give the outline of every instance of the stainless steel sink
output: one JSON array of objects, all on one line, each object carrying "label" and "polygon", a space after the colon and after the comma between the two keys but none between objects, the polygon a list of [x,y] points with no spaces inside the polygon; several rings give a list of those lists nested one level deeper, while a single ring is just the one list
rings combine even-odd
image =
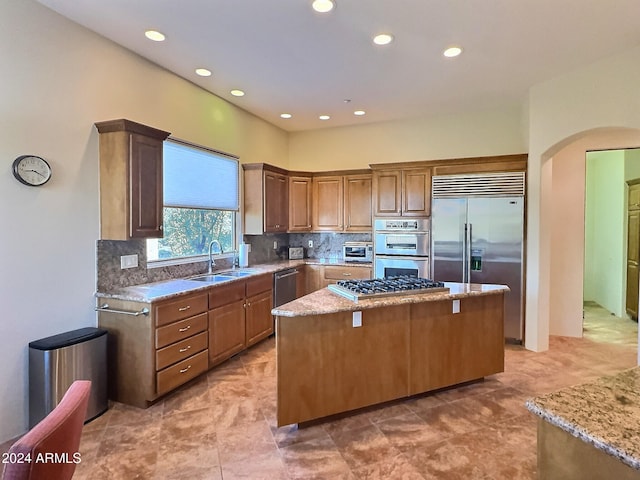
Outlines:
[{"label": "stainless steel sink", "polygon": [[231,280],[237,277],[234,276],[218,274],[206,274],[198,276],[189,278],[188,280],[198,281],[201,282],[214,283]]},{"label": "stainless steel sink", "polygon": [[252,275],[256,273],[257,273],[257,271],[252,269],[251,270],[247,269],[244,269],[240,270],[232,270],[223,272],[222,275],[228,276],[239,277],[244,277]]}]

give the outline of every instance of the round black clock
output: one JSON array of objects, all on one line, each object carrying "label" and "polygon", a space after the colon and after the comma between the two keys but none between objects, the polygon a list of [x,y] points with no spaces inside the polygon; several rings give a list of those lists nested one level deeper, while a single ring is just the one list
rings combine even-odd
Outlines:
[{"label": "round black clock", "polygon": [[32,155],[22,155],[13,161],[13,173],[16,179],[22,183],[29,186],[40,186],[48,182],[51,177],[52,171],[50,166],[43,158]]}]

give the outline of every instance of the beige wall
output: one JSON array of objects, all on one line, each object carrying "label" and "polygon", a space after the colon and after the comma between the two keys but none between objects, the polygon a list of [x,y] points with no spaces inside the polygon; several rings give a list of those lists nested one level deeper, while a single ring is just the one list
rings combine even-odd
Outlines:
[{"label": "beige wall", "polygon": [[[0,82],[0,154],[4,164],[0,172],[0,218],[2,222],[0,238],[0,296],[3,304],[0,331],[0,442],[24,432],[27,425],[27,342],[73,329],[97,324],[93,309],[96,280],[95,253],[99,225],[98,208],[98,137],[93,122],[124,117],[172,132],[177,137],[238,155],[245,162],[267,162],[286,166],[288,137],[286,133],[61,17],[31,0],[3,0],[0,4],[0,56],[2,63]],[[53,169],[53,177],[45,187],[31,188],[20,184],[11,176],[11,161],[21,154],[34,154],[46,157]]]},{"label": "beige wall", "polygon": [[527,153],[526,133],[522,126],[522,108],[518,107],[497,110],[464,112],[456,115],[438,116],[427,116],[410,120],[384,122],[357,126],[291,133],[289,151],[290,165],[297,169],[308,171],[357,168],[364,168],[373,163],[399,162],[523,153]]},{"label": "beige wall", "polygon": [[[570,155],[579,157],[584,161],[585,150],[624,148],[640,145],[640,91],[637,87],[640,81],[640,46],[532,87],[529,93],[528,110],[529,114],[528,227],[529,234],[527,249],[526,347],[533,350],[547,350],[550,322],[559,322],[563,317],[575,318],[576,309],[581,309],[582,280],[576,269],[551,273],[553,251],[564,251],[552,244],[552,237],[558,238],[557,231],[554,235],[554,223],[553,184],[559,183],[552,173],[557,161],[556,155],[565,147],[579,140],[583,142]],[[573,248],[568,253],[582,252],[584,228],[582,224],[567,232],[569,236],[562,248]],[[552,305],[550,295],[553,288],[563,289],[571,298]],[[583,195],[577,193],[575,199],[584,202]],[[584,184],[584,175],[574,181]],[[563,308],[570,304],[569,312]]]}]

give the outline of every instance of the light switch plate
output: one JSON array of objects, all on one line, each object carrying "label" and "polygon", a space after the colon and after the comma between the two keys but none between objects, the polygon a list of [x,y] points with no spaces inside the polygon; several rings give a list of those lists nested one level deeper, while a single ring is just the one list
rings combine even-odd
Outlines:
[{"label": "light switch plate", "polygon": [[458,298],[457,300],[453,300],[453,302],[452,313],[457,314],[455,313],[460,313],[460,301]]},{"label": "light switch plate", "polygon": [[138,267],[138,257],[137,253],[132,255],[125,255],[120,257],[121,259],[121,269],[125,269]]},{"label": "light switch plate", "polygon": [[313,248],[313,240],[309,240],[308,243],[308,248]]},{"label": "light switch plate", "polygon": [[273,249],[276,250],[277,250],[278,246],[278,242],[276,241],[274,241],[273,244]]},{"label": "light switch plate", "polygon": [[354,328],[361,327],[362,325],[362,312],[360,311],[355,311],[354,310],[352,320],[353,318],[353,326]]}]

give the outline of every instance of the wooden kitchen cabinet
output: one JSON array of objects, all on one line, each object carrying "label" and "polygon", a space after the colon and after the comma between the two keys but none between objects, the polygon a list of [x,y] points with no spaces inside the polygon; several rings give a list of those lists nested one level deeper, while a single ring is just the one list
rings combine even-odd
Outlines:
[{"label": "wooden kitchen cabinet", "polygon": [[640,262],[640,179],[627,182],[629,184],[628,195],[627,229],[627,252],[626,307],[626,311],[634,320],[638,319],[640,276],[639,268]]},{"label": "wooden kitchen cabinet", "polygon": [[265,274],[239,281],[235,281],[228,284],[211,287],[209,294],[209,367],[216,365],[265,338],[273,332],[273,317],[270,312],[272,308],[272,274]]},{"label": "wooden kitchen cabinet", "polygon": [[297,268],[298,273],[296,277],[296,298],[299,298],[307,294],[307,277],[308,265],[302,265]]},{"label": "wooden kitchen cabinet", "polygon": [[414,168],[387,170],[376,170],[373,174],[373,184],[374,216],[395,216],[426,217],[430,216],[431,198],[431,168],[427,167]]},{"label": "wooden kitchen cabinet", "polygon": [[343,230],[344,206],[344,196],[343,176],[339,175],[333,175],[331,176],[323,176],[313,177],[312,188],[312,197],[313,201],[312,216],[312,231],[339,231]]},{"label": "wooden kitchen cabinet", "polygon": [[244,176],[244,216],[245,234],[258,235],[265,233],[273,233],[286,232],[289,226],[289,202],[288,197],[289,185],[287,172],[283,169],[265,164],[243,164]]},{"label": "wooden kitchen cabinet", "polygon": [[353,232],[370,232],[372,229],[372,174],[362,174],[360,175],[346,175],[344,178],[344,231]]},{"label": "wooden kitchen cabinet", "polygon": [[95,123],[99,133],[100,157],[100,239],[125,240],[136,238],[155,238],[162,237],[163,207],[163,142],[170,133],[123,119]]},{"label": "wooden kitchen cabinet", "polygon": [[308,264],[306,267],[306,294],[319,290],[326,287],[330,284],[335,283],[339,280],[362,279],[368,279],[372,278],[372,267],[367,265],[336,265]]},{"label": "wooden kitchen cabinet", "polygon": [[[98,311],[98,326],[109,331],[109,399],[145,409],[158,398],[208,370],[207,313],[207,294],[200,293],[150,304],[112,299],[108,299],[108,309]],[[148,314],[139,313],[148,308]]]},{"label": "wooden kitchen cabinet", "polygon": [[312,226],[311,222],[312,198],[312,177],[290,176],[289,179],[289,232],[297,232],[310,231]]}]

